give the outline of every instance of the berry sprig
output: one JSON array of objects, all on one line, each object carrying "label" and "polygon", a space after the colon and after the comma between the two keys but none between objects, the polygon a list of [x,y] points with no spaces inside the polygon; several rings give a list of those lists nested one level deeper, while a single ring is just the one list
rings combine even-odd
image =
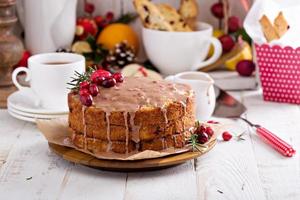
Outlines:
[{"label": "berry sprig", "polygon": [[121,83],[125,80],[124,79],[123,75],[119,72],[112,74],[108,71],[101,69],[97,70],[91,67],[89,67],[86,73],[81,74],[77,72],[75,72],[75,77],[72,77],[72,81],[68,84],[73,88],[69,88],[74,92],[79,93],[81,103],[86,106],[90,107],[93,103],[93,97],[96,97],[100,92],[99,86],[106,88],[114,87],[117,83]]},{"label": "berry sprig", "polygon": [[245,140],[243,137],[245,133],[245,132],[242,133],[238,135],[233,135],[229,132],[228,131],[224,131],[222,134],[223,141],[228,142],[226,141],[230,141],[233,137],[236,141],[241,141]]},{"label": "berry sprig", "polygon": [[75,72],[74,76],[76,77],[71,77],[72,80],[68,83],[67,84],[72,87],[69,88],[67,88],[75,92],[78,92],[80,88],[80,84],[85,81],[88,81],[89,80],[91,75],[96,69],[92,68],[94,67],[89,67],[86,72],[82,73],[82,74],[76,71]]},{"label": "berry sprig", "polygon": [[199,121],[196,121],[194,130],[191,131],[191,135],[189,139],[188,138],[188,143],[191,147],[193,151],[198,150],[196,151],[202,152],[206,150],[208,148],[207,143],[211,138],[214,134],[214,132],[212,128],[208,126],[201,125]]}]

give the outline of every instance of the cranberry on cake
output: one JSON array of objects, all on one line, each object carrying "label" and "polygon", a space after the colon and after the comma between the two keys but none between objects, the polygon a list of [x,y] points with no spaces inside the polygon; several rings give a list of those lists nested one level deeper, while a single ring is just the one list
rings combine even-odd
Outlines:
[{"label": "cranberry on cake", "polygon": [[69,111],[69,126],[72,132],[72,140],[75,146],[82,149],[88,150],[94,153],[103,152],[127,153],[148,150],[154,150],[158,151],[173,147],[180,148],[185,146],[185,132],[193,126],[195,121],[195,110],[194,93],[188,85],[171,83],[164,81],[154,81],[144,77],[124,77],[119,73],[112,74],[104,70],[98,70],[94,71],[90,71],[82,75],[77,74],[78,77],[71,83],[74,87],[68,96]]}]

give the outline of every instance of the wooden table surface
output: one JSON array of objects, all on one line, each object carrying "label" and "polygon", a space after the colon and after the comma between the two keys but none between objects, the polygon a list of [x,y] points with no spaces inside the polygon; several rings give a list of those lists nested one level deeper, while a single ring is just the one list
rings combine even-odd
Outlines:
[{"label": "wooden table surface", "polygon": [[[157,171],[138,173],[120,173],[108,172],[73,164],[63,160],[50,151],[46,141],[33,124],[20,121],[9,116],[6,110],[0,110],[0,199],[105,199],[148,200],[186,199],[190,200],[197,199],[235,199],[274,200],[300,199],[300,161],[299,152],[292,158],[285,158],[266,145],[242,122],[232,121],[235,125],[233,132],[237,133],[246,130],[245,141],[239,141],[219,142],[213,150],[201,157],[176,167]],[[296,150],[300,151],[300,111],[299,106],[295,105],[271,103],[262,101],[261,93],[257,91],[237,92],[233,94],[247,106],[248,110],[245,117],[256,123],[260,123],[292,144]]]}]

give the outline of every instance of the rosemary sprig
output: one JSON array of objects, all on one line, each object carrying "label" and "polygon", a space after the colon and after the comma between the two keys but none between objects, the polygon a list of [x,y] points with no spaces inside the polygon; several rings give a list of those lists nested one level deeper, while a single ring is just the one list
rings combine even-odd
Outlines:
[{"label": "rosemary sprig", "polygon": [[114,21],[114,23],[121,23],[128,24],[135,20],[136,19],[138,15],[135,13],[127,13],[122,15],[120,17]]},{"label": "rosemary sprig", "polygon": [[97,44],[96,39],[96,38],[92,36],[88,36],[86,40],[89,44],[92,50],[91,52],[87,53],[83,53],[83,56],[88,60],[90,60],[94,62],[94,63],[101,64],[105,59],[108,55],[109,54],[109,50],[105,48],[100,44]]},{"label": "rosemary sprig", "polygon": [[82,73],[82,74],[77,71],[75,71],[74,77],[71,77],[72,80],[68,83],[67,83],[70,87],[71,88],[67,88],[73,91],[78,91],[80,86],[80,83],[84,81],[89,81],[90,79],[91,74],[97,69],[90,66],[85,73]]},{"label": "rosemary sprig", "polygon": [[188,147],[189,145],[192,149],[192,151],[198,151],[202,153],[202,152],[207,151],[205,150],[209,147],[207,145],[198,143],[198,135],[194,133],[191,132],[191,135],[189,139],[188,140]]}]

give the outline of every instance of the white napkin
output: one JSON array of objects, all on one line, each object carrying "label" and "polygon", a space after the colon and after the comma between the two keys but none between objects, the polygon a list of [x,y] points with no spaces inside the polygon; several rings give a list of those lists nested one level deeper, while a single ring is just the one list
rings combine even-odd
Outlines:
[{"label": "white napkin", "polygon": [[255,43],[260,44],[267,43],[261,28],[259,21],[261,17],[265,14],[269,18],[272,23],[281,10],[286,19],[290,27],[288,31],[278,40],[274,40],[269,43],[271,46],[275,45],[286,46],[290,46],[294,48],[300,47],[300,25],[299,21],[300,17],[300,0],[256,0],[248,13],[244,22],[244,26],[246,31]]}]

